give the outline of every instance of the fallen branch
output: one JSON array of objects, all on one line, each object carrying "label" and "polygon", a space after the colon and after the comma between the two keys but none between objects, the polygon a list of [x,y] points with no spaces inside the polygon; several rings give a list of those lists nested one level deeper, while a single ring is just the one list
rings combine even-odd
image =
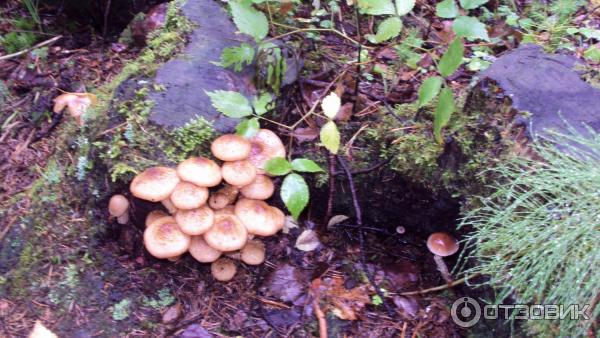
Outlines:
[{"label": "fallen branch", "polygon": [[15,53],[9,54],[2,56],[0,56],[0,61],[5,60],[25,54],[32,50],[43,47],[44,46],[52,44],[57,41],[63,37],[64,36],[60,35],[44,41],[33,46]]},{"label": "fallen branch", "polygon": [[477,273],[470,276],[464,277],[455,281],[451,283],[434,287],[428,289],[406,292],[400,293],[397,295],[403,296],[412,295],[423,294],[444,290],[464,283],[472,278],[473,278],[480,275],[480,273]]}]

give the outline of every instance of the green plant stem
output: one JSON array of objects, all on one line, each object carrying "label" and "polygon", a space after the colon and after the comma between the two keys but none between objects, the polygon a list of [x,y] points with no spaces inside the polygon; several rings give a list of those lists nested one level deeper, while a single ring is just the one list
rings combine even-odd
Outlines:
[{"label": "green plant stem", "polygon": [[300,33],[307,32],[329,32],[334,33],[338,35],[355,44],[361,45],[360,43],[339,30],[332,28],[298,28],[291,26],[274,22],[271,23],[274,25],[280,27],[289,29],[293,29],[293,31],[287,32],[271,38],[264,40],[267,41],[271,41],[276,40],[282,37]]}]

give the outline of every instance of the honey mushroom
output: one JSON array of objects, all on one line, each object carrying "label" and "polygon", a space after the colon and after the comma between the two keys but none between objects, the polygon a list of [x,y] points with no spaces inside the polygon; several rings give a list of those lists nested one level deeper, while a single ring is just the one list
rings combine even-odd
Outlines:
[{"label": "honey mushroom", "polygon": [[235,264],[232,260],[225,258],[220,258],[211,264],[211,273],[214,278],[220,281],[226,282],[231,280],[235,275],[237,268]]},{"label": "honey mushroom", "polygon": [[269,160],[276,157],[286,157],[286,152],[285,147],[279,137],[273,132],[267,129],[259,129],[255,136],[249,139],[251,146],[251,150],[248,159],[257,169],[258,174],[264,174],[264,165]]},{"label": "honey mushroom", "polygon": [[199,208],[187,210],[179,210],[174,216],[175,220],[181,231],[189,235],[201,235],[210,229],[214,223],[214,211],[205,205]]},{"label": "honey mushroom", "polygon": [[224,163],[221,169],[222,176],[224,181],[233,186],[241,187],[249,184],[253,182],[256,177],[256,169],[254,165],[248,161],[244,160],[238,160],[240,161],[228,162]]},{"label": "honey mushroom", "polygon": [[260,200],[264,200],[268,199],[274,194],[275,188],[273,181],[268,176],[261,174],[257,174],[254,180],[249,184],[244,186],[240,189],[240,193],[245,197],[251,199]]},{"label": "honey mushroom", "polygon": [[177,184],[174,190],[170,196],[170,200],[173,205],[176,209],[181,209],[186,210],[199,208],[201,206],[205,204],[208,199],[209,193],[207,188],[198,186],[188,182],[181,182]]},{"label": "honey mushroom", "polygon": [[222,252],[213,248],[207,244],[203,237],[204,236],[192,236],[191,243],[188,251],[193,258],[202,263],[210,263],[215,261],[221,256]]},{"label": "honey mushroom", "polygon": [[163,217],[150,224],[145,230],[143,236],[145,247],[152,256],[161,259],[169,258],[174,259],[186,252],[190,245],[191,237],[185,233],[181,232],[173,217]]},{"label": "honey mushroom", "polygon": [[128,208],[129,210],[129,202],[126,197],[120,194],[116,194],[111,197],[109,201],[108,210],[111,217],[116,217],[118,224],[126,224],[129,219]]}]

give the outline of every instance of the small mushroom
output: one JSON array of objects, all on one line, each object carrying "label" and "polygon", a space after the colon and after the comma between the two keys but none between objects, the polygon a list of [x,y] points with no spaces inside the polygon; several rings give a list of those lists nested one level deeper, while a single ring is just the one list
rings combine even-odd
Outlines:
[{"label": "small mushroom", "polygon": [[120,194],[116,194],[111,197],[109,201],[109,206],[108,206],[110,217],[116,217],[119,224],[126,224],[129,219],[128,208],[129,210],[129,202],[126,197]]},{"label": "small mushroom", "polygon": [[443,260],[443,257],[450,256],[454,254],[458,251],[459,247],[458,241],[452,236],[446,233],[442,232],[432,233],[428,238],[427,243],[428,250],[434,254],[434,260],[436,263],[437,267],[445,281],[450,284],[453,280],[446,265]]},{"label": "small mushroom", "polygon": [[214,156],[223,161],[237,161],[246,159],[249,156],[251,148],[250,142],[244,138],[238,135],[234,134],[226,134],[219,137],[212,142],[211,146],[211,150]]},{"label": "small mushroom", "polygon": [[147,214],[145,221],[145,227],[147,227],[154,222],[164,217],[171,217],[164,212],[160,210],[154,210]]},{"label": "small mushroom", "polygon": [[161,203],[165,208],[168,212],[169,214],[173,214],[177,212],[177,209],[169,197],[163,200],[161,200]]},{"label": "small mushroom", "polygon": [[235,215],[235,209],[234,205],[228,205],[221,209],[219,209],[214,211],[215,215],[227,214],[234,215]]},{"label": "small mushroom", "polygon": [[285,222],[285,214],[279,208],[272,206],[271,207],[272,212],[273,210],[274,216],[275,224],[277,228],[277,231],[281,230],[284,228]]},{"label": "small mushroom", "polygon": [[231,214],[219,214],[215,216],[215,221],[213,226],[208,231],[204,233],[204,238],[208,245],[209,245],[213,248],[223,252],[226,251],[233,251],[241,249],[246,244],[248,232],[239,218]]},{"label": "small mushroom", "polygon": [[257,169],[258,173],[264,174],[264,164],[269,160],[276,157],[286,157],[286,152],[285,147],[279,137],[273,132],[267,129],[260,129],[255,136],[249,139],[251,146],[251,150],[248,159]]},{"label": "small mushroom", "polygon": [[205,187],[200,187],[188,182],[179,182],[170,196],[170,200],[175,208],[187,210],[191,209],[195,209],[205,204],[208,199],[209,195],[208,189]]},{"label": "small mushroom", "polygon": [[216,193],[212,194],[209,198],[208,204],[213,210],[217,210],[225,208],[226,206],[234,203],[240,190],[234,186],[226,185],[223,188],[219,189]]},{"label": "small mushroom", "polygon": [[234,262],[229,259],[225,258],[221,258],[211,263],[211,272],[214,278],[220,281],[226,282],[231,280],[235,276],[237,268]]},{"label": "small mushroom", "polygon": [[247,185],[251,183],[255,180],[256,176],[256,169],[253,164],[248,161],[244,160],[229,162],[225,162],[222,167],[221,171],[223,178],[228,184],[239,187]]},{"label": "small mushroom", "polygon": [[221,251],[215,249],[209,246],[204,239],[203,236],[192,236],[191,243],[189,248],[189,252],[193,258],[202,263],[208,263],[213,262],[218,259],[222,255]]},{"label": "small mushroom", "polygon": [[191,157],[180,163],[177,168],[177,175],[183,180],[202,187],[213,187],[218,185],[222,181],[221,168],[213,161],[204,157]]},{"label": "small mushroom", "polygon": [[191,237],[180,230],[174,218],[172,217],[164,217],[150,224],[145,230],[143,236],[144,240],[144,244],[149,253],[153,256],[160,259],[170,258],[174,258],[181,255],[187,251],[191,241]]},{"label": "small mushroom", "polygon": [[261,200],[265,200],[269,198],[273,195],[275,188],[273,181],[266,175],[258,174],[254,180],[249,184],[244,186],[240,189],[240,193],[245,197],[250,199]]},{"label": "small mushroom", "polygon": [[248,231],[249,233],[261,236],[267,236],[274,235],[279,230],[277,222],[277,216],[271,206],[264,202],[265,201],[242,198],[235,204],[235,214],[242,222]]},{"label": "small mushroom", "polygon": [[241,250],[241,260],[245,263],[251,265],[258,265],[263,263],[265,259],[265,248],[263,243],[257,240],[252,240],[247,242],[245,246]]},{"label": "small mushroom", "polygon": [[160,167],[151,167],[136,176],[130,184],[130,190],[133,195],[138,198],[154,202],[161,201],[169,197],[179,182],[179,178],[175,170],[171,168],[158,166]]},{"label": "small mushroom", "polygon": [[196,209],[184,210],[179,210],[174,216],[176,221],[182,232],[183,232],[189,235],[200,235],[204,233],[213,226],[214,222],[214,212],[206,205]]}]

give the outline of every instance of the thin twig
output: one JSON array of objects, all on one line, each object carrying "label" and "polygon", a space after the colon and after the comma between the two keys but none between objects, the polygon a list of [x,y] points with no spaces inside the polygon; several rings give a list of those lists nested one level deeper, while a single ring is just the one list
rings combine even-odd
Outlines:
[{"label": "thin twig", "polygon": [[328,161],[329,191],[326,214],[324,224],[329,221],[332,216],[333,210],[333,199],[335,192],[335,157],[333,154],[329,154]]},{"label": "thin twig", "polygon": [[5,60],[25,54],[32,50],[43,47],[44,46],[49,45],[57,41],[63,37],[61,34],[50,39],[44,41],[33,46],[15,53],[9,54],[2,56],[0,56],[0,60]]},{"label": "thin twig", "polygon": [[444,290],[462,284],[471,279],[475,277],[480,275],[480,273],[475,273],[473,275],[461,278],[449,284],[439,285],[441,286],[434,287],[427,289],[407,292],[399,293],[399,295],[403,296],[412,295],[423,294]]}]

